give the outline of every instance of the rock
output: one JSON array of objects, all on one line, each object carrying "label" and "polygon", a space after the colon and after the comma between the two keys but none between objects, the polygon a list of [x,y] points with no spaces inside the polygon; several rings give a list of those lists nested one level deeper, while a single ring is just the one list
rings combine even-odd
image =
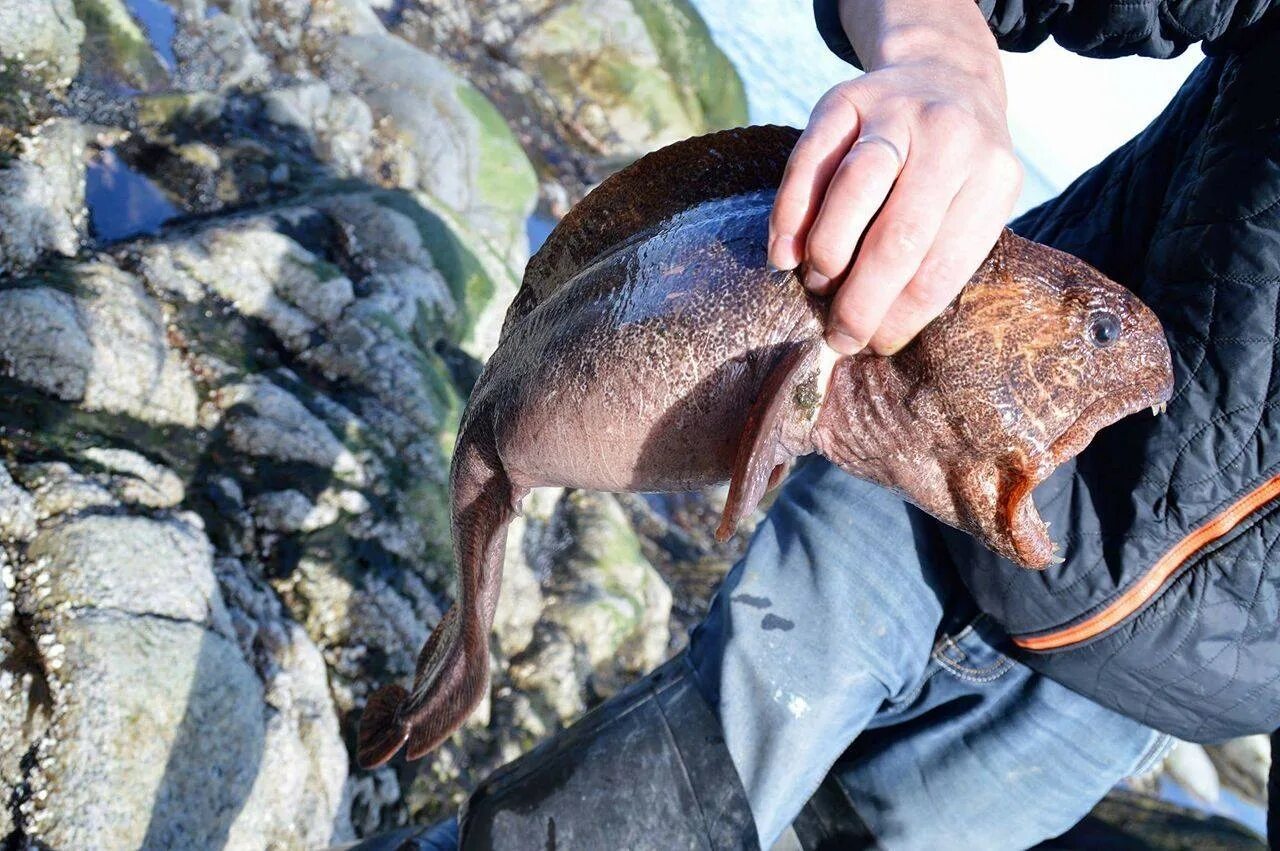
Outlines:
[{"label": "rock", "polygon": [[95,447],[88,447],[82,454],[85,459],[110,471],[121,475],[112,478],[114,497],[126,504],[158,509],[176,507],[186,499],[185,487],[180,477],[170,469],[152,462],[143,456],[130,450]]},{"label": "rock", "polygon": [[0,237],[0,271],[19,272],[29,269],[48,251],[71,257],[78,251],[85,219],[85,130],[78,122],[68,119],[51,119],[18,141],[16,158],[6,164],[0,156]]},{"label": "rock", "polygon": [[533,6],[501,0],[424,0],[403,10],[394,30],[420,46],[440,50],[462,68],[520,131],[522,141],[541,169],[577,197],[619,165],[671,141],[747,122],[745,91],[735,69],[713,41],[706,26],[688,0],[570,0]]},{"label": "rock", "polygon": [[[29,774],[34,803],[25,831],[59,847],[310,847],[347,834],[340,810],[346,760],[317,654],[299,631],[276,653],[279,673],[264,682],[238,648],[212,567],[208,542],[197,528],[184,521],[118,516],[87,516],[57,524],[40,533],[27,549],[28,567],[18,576],[18,597],[47,677],[52,703],[48,731],[37,741],[35,767]],[[191,807],[191,795],[198,794],[203,805]]]},{"label": "rock", "polygon": [[24,74],[54,88],[65,88],[79,68],[79,49],[85,33],[84,27],[77,17],[71,0],[50,0],[34,3],[29,0],[3,0],[0,4],[0,57],[7,63],[20,63]]},{"label": "rock", "polygon": [[440,60],[400,40],[384,36],[346,36],[335,41],[332,64],[357,80],[353,90],[371,107],[379,121],[383,148],[402,148],[412,159],[399,158],[401,174],[396,186],[418,187],[497,246],[502,259],[521,258],[526,251],[523,222],[532,211],[537,186],[533,171],[498,111],[475,89]]},{"label": "rock", "polygon": [[1168,776],[1193,795],[1209,804],[1217,803],[1220,797],[1220,781],[1213,763],[1201,745],[1179,741],[1165,759],[1165,771]]},{"label": "rock", "polygon": [[33,287],[0,290],[0,376],[12,379],[56,398],[66,400],[83,400],[93,357],[93,348],[81,323],[75,300],[71,295],[47,287]]},{"label": "rock", "polygon": [[1098,851],[1102,849],[1123,849],[1127,851],[1184,851],[1189,848],[1198,851],[1264,851],[1266,842],[1244,826],[1224,816],[1210,815],[1149,797],[1123,792],[1112,792],[1084,819],[1065,834],[1036,846],[1037,851]]},{"label": "rock", "polygon": [[1268,778],[1272,763],[1271,740],[1267,735],[1255,735],[1231,740],[1222,744],[1206,746],[1206,753],[1216,769],[1221,780],[1222,787],[1231,790],[1246,800],[1265,806],[1267,802]]},{"label": "rock", "polygon": [[727,60],[712,46],[704,25],[687,3],[670,0],[607,0],[563,3],[513,43],[514,60],[552,93],[563,116],[572,116],[576,127],[607,157],[626,158],[717,127],[746,122],[745,96]]},{"label": "rock", "polygon": [[84,391],[83,403],[86,409],[126,415],[147,423],[193,427],[196,422],[197,393],[193,380],[177,353],[168,346],[165,323],[159,307],[147,294],[136,278],[105,262],[91,262],[77,267],[77,282],[85,295],[77,300],[81,318],[93,349],[93,356]]},{"label": "rock", "polygon": [[585,658],[577,653],[571,638],[556,627],[547,625],[538,630],[533,644],[524,654],[511,661],[507,675],[515,686],[532,697],[535,705],[532,717],[525,722],[533,721],[532,732],[540,738],[553,733],[587,710],[586,683],[590,670]]},{"label": "rock", "polygon": [[[453,594],[447,479],[459,418],[482,359],[491,351],[527,253],[526,222],[537,188],[525,145],[546,173],[547,197],[573,198],[556,165],[585,157],[601,171],[658,139],[717,121],[715,85],[736,85],[684,5],[610,0],[597,24],[626,41],[607,55],[557,20],[521,58],[499,44],[528,14],[518,3],[429,0],[403,7],[352,0],[172,4],[173,44],[163,28],[143,33],[125,0],[78,0],[91,36],[66,40],[62,72],[81,65],[74,89],[26,72],[29,56],[0,75],[15,95],[0,97],[0,380],[10,404],[0,407],[0,623],[0,832],[54,847],[316,847],[453,810],[478,779],[550,734],[669,652],[671,594],[653,569],[662,548],[634,533],[613,498],[535,492],[512,530],[493,644],[493,688],[467,726],[429,760],[347,777],[349,744],[371,688],[412,677],[416,655]],[[101,188],[101,163],[165,204],[164,216],[142,223],[124,193],[92,192],[94,233],[83,233],[85,127],[93,127],[93,186]],[[579,115],[531,83],[541,64],[561,61],[578,75]],[[381,22],[427,21],[432,10],[442,25],[467,39],[406,41]],[[42,0],[32,19],[68,2]],[[591,62],[615,62],[601,78]]]},{"label": "rock", "polygon": [[83,23],[86,33],[83,46],[85,67],[101,77],[104,83],[122,83],[139,90],[158,88],[166,82],[167,75],[146,35],[131,14],[124,0],[74,0],[76,12]]},{"label": "rock", "polygon": [[294,346],[305,346],[308,336],[321,323],[335,320],[353,299],[352,284],[339,270],[274,230],[270,223],[252,217],[229,227],[210,229],[193,238],[163,244],[148,251],[142,261],[150,279],[163,290],[191,302],[199,301],[208,292],[228,301],[243,314],[263,321],[279,336]]},{"label": "rock", "polygon": [[243,18],[244,7],[234,7],[234,12],[184,18],[181,33],[174,43],[179,65],[172,76],[173,87],[179,90],[225,93],[238,89],[261,90],[270,82],[273,62],[255,40],[252,31],[259,28],[260,22]]},{"label": "rock", "polygon": [[638,540],[617,503],[610,496],[577,491],[567,495],[568,509],[564,514],[570,547],[553,570],[543,620],[561,628],[583,652],[594,675],[593,686],[601,696],[609,696],[628,680],[657,666],[664,660],[670,639],[669,622],[672,600],[670,591],[640,551]]},{"label": "rock", "polygon": [[[36,508],[35,501],[27,491],[16,484],[4,464],[0,463],[0,548],[7,544],[24,543],[31,539],[36,533]],[[0,606],[0,631],[4,630],[2,623],[5,610]],[[11,575],[1,584],[8,588],[12,588]]]},{"label": "rock", "polygon": [[[208,544],[199,530],[180,522],[163,523],[137,517],[85,516],[45,530],[27,547],[27,560],[37,566],[26,579],[31,586],[40,589],[36,611],[54,617],[61,604],[74,619],[81,607],[123,615],[147,616],[202,625],[227,637],[231,628],[212,569]],[[167,581],[176,575],[179,581]]]},{"label": "rock", "polygon": [[338,519],[339,508],[331,503],[314,504],[300,491],[289,490],[262,494],[252,502],[251,507],[256,524],[265,530],[289,533],[300,532],[311,532],[332,524]]},{"label": "rock", "polygon": [[115,500],[108,486],[104,483],[78,473],[66,462],[47,462],[24,465],[15,465],[13,469],[14,475],[29,492],[32,498],[38,520],[43,521],[61,515],[72,515],[97,509],[109,509],[114,507]]},{"label": "rock", "polygon": [[396,328],[404,334],[438,333],[442,330],[472,357],[483,358],[495,348],[506,307],[517,286],[510,270],[482,248],[474,251],[466,232],[458,229],[438,211],[401,192],[384,194],[339,196],[325,203],[324,208],[343,222],[345,237],[352,242],[369,273],[364,280],[371,292],[361,308],[366,316],[374,315],[392,319]]},{"label": "rock", "polygon": [[363,476],[359,463],[348,449],[339,441],[322,421],[317,418],[295,397],[283,389],[265,381],[256,381],[223,387],[217,397],[217,404],[227,412],[224,423],[229,446],[249,456],[310,465],[359,482]]},{"label": "rock", "polygon": [[[166,330],[158,306],[146,296],[137,280],[108,263],[90,262],[64,270],[46,279],[34,279],[22,288],[0,291],[0,373],[59,399],[81,402],[86,410],[121,414],[145,423],[194,426],[196,417],[196,392],[192,378],[166,340]],[[66,287],[71,293],[58,291],[55,286]]]},{"label": "rock", "polygon": [[335,94],[327,84],[320,80],[309,80],[295,85],[270,91],[263,95],[266,117],[276,124],[301,131],[307,138],[316,157],[332,165],[337,174],[347,176],[361,173],[365,160],[371,156],[374,127],[373,115],[366,103],[352,94],[341,92]]}]

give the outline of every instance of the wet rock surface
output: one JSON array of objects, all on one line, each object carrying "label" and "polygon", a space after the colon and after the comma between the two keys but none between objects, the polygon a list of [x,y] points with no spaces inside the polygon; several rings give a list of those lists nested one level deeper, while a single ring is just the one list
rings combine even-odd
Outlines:
[{"label": "wet rock surface", "polygon": [[[563,205],[615,165],[665,141],[744,120],[740,84],[685,3],[617,1],[591,15],[591,33],[573,32],[586,7],[564,3],[528,44],[489,69],[523,84],[493,87],[475,59],[498,9],[481,4],[163,0],[0,0],[0,210],[0,591],[0,839],[6,847],[196,848],[317,848],[450,813],[477,781],[665,657],[682,643],[682,613],[700,610],[678,577],[690,559],[718,574],[742,543],[716,548],[683,527],[690,518],[629,507],[609,496],[538,490],[511,531],[489,701],[435,757],[363,773],[351,757],[356,721],[373,686],[410,677],[417,652],[452,594],[446,478],[459,416],[524,270],[531,212]],[[616,41],[612,69],[597,79],[588,34]],[[679,50],[657,47],[657,25],[682,27]],[[545,94],[527,86],[565,67]],[[578,128],[563,115],[584,107],[591,120]],[[729,97],[716,102],[706,67]],[[448,29],[419,25],[447,12]]]}]

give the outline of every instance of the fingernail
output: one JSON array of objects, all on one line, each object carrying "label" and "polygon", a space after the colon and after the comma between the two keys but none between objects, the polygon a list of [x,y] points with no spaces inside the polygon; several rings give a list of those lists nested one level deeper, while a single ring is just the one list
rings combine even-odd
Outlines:
[{"label": "fingernail", "polygon": [[834,330],[829,332],[827,340],[829,346],[844,355],[854,355],[864,347],[858,342],[852,337],[840,331]]},{"label": "fingernail", "polygon": [[807,289],[819,294],[824,293],[830,282],[828,277],[810,268],[806,273],[804,282]]},{"label": "fingernail", "polygon": [[794,237],[783,235],[771,239],[768,250],[769,261],[773,268],[780,270],[789,270],[795,268],[797,263],[794,245]]}]

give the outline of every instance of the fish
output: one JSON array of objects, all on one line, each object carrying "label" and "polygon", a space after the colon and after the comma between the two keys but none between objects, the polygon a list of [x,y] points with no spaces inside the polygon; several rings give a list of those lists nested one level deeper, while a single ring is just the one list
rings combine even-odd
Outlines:
[{"label": "fish", "polygon": [[1170,352],[1159,319],[1134,294],[1075,257],[1005,232],[953,302],[911,342],[893,355],[839,355],[823,341],[830,301],[805,291],[796,272],[772,269],[766,259],[768,220],[774,196],[799,130],[757,125],[689,139],[651,153],[603,181],[567,214],[532,259],[504,321],[499,343],[475,385],[461,422],[449,479],[458,598],[435,627],[419,656],[413,686],[386,685],[368,699],[358,732],[357,759],[365,768],[384,764],[404,746],[413,760],[435,749],[464,722],[488,689],[489,636],[499,592],[507,526],[531,487],[557,486],[615,492],[674,492],[730,482],[717,537],[726,539],[798,457],[817,452],[848,473],[882,485],[1025,568],[1043,568],[1061,559],[1031,496],[1034,487],[1088,444],[1098,430],[1130,414],[1165,404],[1174,388]]}]

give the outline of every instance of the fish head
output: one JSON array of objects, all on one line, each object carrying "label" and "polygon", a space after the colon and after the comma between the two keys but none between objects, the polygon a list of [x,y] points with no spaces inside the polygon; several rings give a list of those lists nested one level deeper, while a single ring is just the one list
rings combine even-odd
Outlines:
[{"label": "fish head", "polygon": [[1028,567],[1042,567],[1061,560],[1032,499],[1032,490],[1058,466],[1084,449],[1100,429],[1143,409],[1162,410],[1173,390],[1170,350],[1156,314],[1132,293],[1078,258],[1005,232],[985,262],[950,307],[893,360],[900,374],[929,388],[937,429],[947,433],[937,439],[955,523],[975,533],[991,548]]}]

